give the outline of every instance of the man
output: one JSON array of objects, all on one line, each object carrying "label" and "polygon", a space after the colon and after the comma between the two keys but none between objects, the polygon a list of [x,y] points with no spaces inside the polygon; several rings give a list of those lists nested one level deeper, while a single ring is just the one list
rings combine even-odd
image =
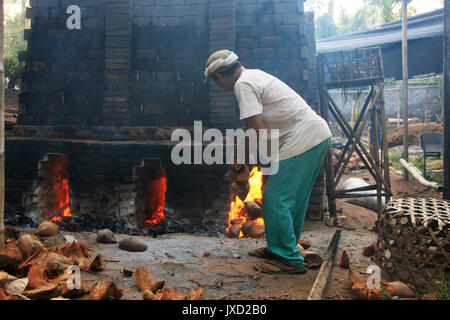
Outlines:
[{"label": "man", "polygon": [[297,246],[301,233],[312,188],[322,163],[329,144],[331,133],[325,121],[315,113],[297,93],[280,80],[275,77],[257,69],[245,69],[240,63],[236,54],[228,50],[220,50],[211,55],[206,63],[205,77],[213,79],[217,85],[229,91],[233,91],[238,101],[240,112],[240,119],[246,121],[247,129],[279,129],[279,154],[278,173],[269,176],[263,191],[262,208],[266,234],[267,248],[260,248],[249,253],[250,255],[271,260],[254,265],[255,269],[268,273],[305,273],[304,260],[300,255]]}]

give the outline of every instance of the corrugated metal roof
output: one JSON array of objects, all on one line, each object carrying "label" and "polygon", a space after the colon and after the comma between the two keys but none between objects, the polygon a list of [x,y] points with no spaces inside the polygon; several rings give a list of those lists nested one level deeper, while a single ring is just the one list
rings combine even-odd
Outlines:
[{"label": "corrugated metal roof", "polygon": [[[369,30],[336,36],[316,41],[317,53],[328,53],[336,51],[347,50],[383,45],[402,41],[402,22],[399,20],[385,24]],[[414,16],[408,18],[408,40],[412,40],[424,38],[428,38],[442,36],[444,27],[444,9],[440,9],[430,12]]]}]

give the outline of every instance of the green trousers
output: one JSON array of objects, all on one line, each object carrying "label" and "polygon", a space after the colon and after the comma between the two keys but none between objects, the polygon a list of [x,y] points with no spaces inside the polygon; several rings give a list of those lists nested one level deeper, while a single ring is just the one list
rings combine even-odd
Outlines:
[{"label": "green trousers", "polygon": [[269,177],[263,192],[262,205],[263,217],[265,221],[265,228],[267,244],[267,249],[272,253],[276,255],[284,262],[290,265],[302,268],[304,260],[300,255],[297,246],[303,226],[311,192],[313,186],[322,164],[329,144],[330,138],[307,151],[294,157],[279,162],[279,169],[277,173]]}]

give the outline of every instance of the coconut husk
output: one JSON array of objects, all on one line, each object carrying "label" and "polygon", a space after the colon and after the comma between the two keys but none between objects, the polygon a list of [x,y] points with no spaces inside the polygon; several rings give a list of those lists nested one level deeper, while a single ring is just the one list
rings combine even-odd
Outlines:
[{"label": "coconut husk", "polygon": [[235,225],[236,224],[240,225],[244,222],[243,221],[242,219],[232,219],[230,222],[231,225]]},{"label": "coconut husk", "polygon": [[352,285],[351,289],[354,295],[360,300],[367,300],[368,298],[368,291],[365,283],[363,282],[359,282]]},{"label": "coconut husk", "polygon": [[96,281],[90,291],[89,299],[92,300],[105,300],[112,299],[117,300],[121,298],[123,294],[123,289],[119,288],[114,282],[112,283],[108,283],[98,280],[100,281]]},{"label": "coconut husk", "polygon": [[37,251],[41,249],[43,245],[36,237],[32,235],[27,234],[20,237],[17,242],[17,246],[21,252],[24,259],[26,259]]},{"label": "coconut husk", "polygon": [[425,294],[422,299],[423,300],[441,300],[434,294],[432,294],[428,293],[430,294]]},{"label": "coconut husk", "polygon": [[154,293],[156,291],[162,289],[165,285],[165,281],[158,281],[153,278],[148,270],[143,266],[139,266],[135,271],[134,273],[136,282],[141,291],[145,292],[143,291],[149,290]]},{"label": "coconut husk", "polygon": [[90,252],[91,250],[86,244],[78,242],[73,242],[69,244],[59,245],[48,250],[57,253],[66,257],[72,261],[72,264],[77,265],[82,269],[85,269],[86,259],[90,257]]},{"label": "coconut husk", "polygon": [[396,281],[394,282],[390,282],[390,284],[393,288],[394,290],[392,294],[393,296],[397,296],[405,298],[415,298],[415,296],[412,290],[404,283],[400,281]]},{"label": "coconut husk", "polygon": [[35,264],[31,266],[28,272],[27,276],[29,281],[28,283],[28,287],[32,289],[34,289],[45,286],[48,284],[48,279],[45,275],[45,271],[46,267],[44,264],[40,263],[39,264]]},{"label": "coconut husk", "polygon": [[31,299],[38,300],[47,300],[60,296],[62,291],[62,286],[59,284],[54,284],[56,283],[52,284],[47,284],[46,286],[42,286],[38,288],[33,290],[25,291],[23,294],[27,297]]},{"label": "coconut husk", "polygon": [[349,268],[351,263],[350,258],[348,254],[345,250],[341,250],[339,256],[339,266],[343,268]]},{"label": "coconut husk", "polygon": [[96,241],[102,243],[117,243],[117,241],[114,234],[111,230],[107,229],[102,229],[104,230],[100,230],[97,235]]},{"label": "coconut husk", "polygon": [[374,255],[376,246],[376,243],[372,243],[372,244],[368,246],[363,249],[363,255],[367,257],[370,257]]},{"label": "coconut husk", "polygon": [[236,224],[235,225],[231,225],[227,233],[227,236],[230,238],[239,238],[241,227],[240,225]]},{"label": "coconut husk", "polygon": [[253,224],[250,230],[249,234],[251,238],[263,238],[265,235],[265,227],[263,226]]},{"label": "coconut husk", "polygon": [[185,300],[186,298],[185,296],[177,293],[176,290],[177,289],[164,288],[162,294],[161,300]]},{"label": "coconut husk", "polygon": [[19,270],[21,270],[28,267],[33,265],[37,263],[43,256],[47,254],[47,252],[48,252],[46,248],[42,247],[30,256],[24,261],[19,265]]},{"label": "coconut husk", "polygon": [[5,300],[10,300],[9,294],[8,296],[1,288],[0,290],[0,301]]},{"label": "coconut husk", "polygon": [[158,291],[155,293],[154,293],[150,290],[145,290],[143,293],[143,299],[146,300],[161,300],[162,296],[162,292]]},{"label": "coconut husk", "polygon": [[[368,289],[368,296],[367,294],[368,300],[380,300],[383,293],[382,293],[381,289]],[[383,280],[381,280],[381,286],[384,286],[385,288],[385,293],[390,295],[392,296],[394,291],[394,287],[388,282]]]},{"label": "coconut husk", "polygon": [[67,268],[72,264],[69,259],[61,255],[51,252],[46,252],[40,256],[40,259],[30,266],[27,276],[29,280],[29,284],[28,284],[31,289],[37,289],[41,287],[45,286],[51,283],[58,283],[66,281],[70,276],[70,274],[66,273]]},{"label": "coconut husk", "polygon": [[0,272],[0,281],[1,281],[7,278],[9,275],[7,272],[1,271]]},{"label": "coconut husk", "polygon": [[56,236],[58,233],[59,235],[60,230],[59,226],[54,223],[50,221],[43,221],[38,227],[36,231],[36,233],[38,236],[47,237]]},{"label": "coconut husk", "polygon": [[311,243],[309,241],[303,240],[299,240],[298,244],[301,246],[303,247],[301,248],[307,249],[311,247]]},{"label": "coconut husk", "polygon": [[246,210],[248,217],[252,220],[262,217],[262,209],[260,204],[254,201],[249,201],[245,203]]},{"label": "coconut husk", "polygon": [[19,231],[18,229],[10,226],[5,226],[5,238],[6,240],[11,239],[15,240],[18,239]]},{"label": "coconut husk", "polygon": [[358,283],[364,283],[364,280],[356,273],[350,268],[349,271],[349,279],[351,283],[352,287],[353,286]]},{"label": "coconut husk", "polygon": [[102,256],[101,254],[98,254],[87,267],[87,270],[90,271],[99,271],[104,270],[104,265],[103,261]]},{"label": "coconut husk", "polygon": [[199,287],[195,288],[189,289],[187,293],[186,294],[186,299],[189,300],[201,300],[203,299],[204,289],[203,287]]},{"label": "coconut husk", "polygon": [[10,271],[11,273],[15,273],[23,259],[21,252],[17,249],[10,248],[7,248],[0,250],[0,269],[2,269],[6,271]]}]

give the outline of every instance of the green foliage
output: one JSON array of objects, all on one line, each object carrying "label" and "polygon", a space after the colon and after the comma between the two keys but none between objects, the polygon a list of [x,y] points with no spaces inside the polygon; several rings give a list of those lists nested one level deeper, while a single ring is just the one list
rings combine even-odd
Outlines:
[{"label": "green foliage", "polygon": [[444,300],[450,300],[450,283],[446,280],[444,275],[445,275],[444,271],[442,270],[440,274],[441,279],[435,284],[435,291],[439,299]]},{"label": "green foliage", "polygon": [[[26,42],[23,38],[23,34],[26,23],[25,22],[25,14],[23,5],[28,1],[23,0],[20,4],[17,0],[5,0],[5,12],[4,39],[4,57],[5,77],[10,78],[10,86],[18,83],[23,65],[18,59],[18,52],[26,49]],[[15,10],[19,7],[19,11]]]},{"label": "green foliage", "polygon": [[383,285],[381,285],[380,288],[381,293],[380,298],[383,300],[393,300],[393,298],[390,294],[386,292],[386,287]]},{"label": "green foliage", "polygon": [[[328,10],[320,16],[316,16],[316,35],[317,39],[327,38],[336,35],[349,33],[366,30],[377,26],[386,23],[401,19],[401,0],[364,0],[362,7],[357,9],[353,15],[348,14],[343,7],[340,8],[337,21],[335,21],[334,8],[335,0],[328,0]],[[309,0],[306,5],[308,9],[314,9],[316,12],[323,11],[324,5],[324,1],[318,1],[315,5]],[[408,15],[413,15],[417,13],[417,9],[413,6],[409,4],[408,9]],[[412,3],[414,0],[408,0],[408,3]]]}]

